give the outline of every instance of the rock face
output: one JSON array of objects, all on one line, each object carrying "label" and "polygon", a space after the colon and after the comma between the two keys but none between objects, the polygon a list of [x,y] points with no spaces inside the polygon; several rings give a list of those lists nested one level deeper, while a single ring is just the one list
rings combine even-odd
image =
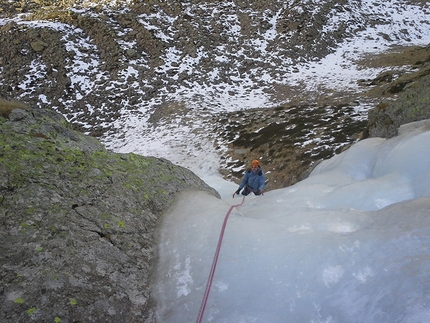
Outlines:
[{"label": "rock face", "polygon": [[190,189],[207,191],[215,195],[219,194],[191,172],[162,159],[144,157],[133,154],[117,154],[107,151],[97,140],[74,131],[61,115],[49,110],[22,108],[11,109],[3,104],[0,116],[0,205],[0,262],[1,266],[0,303],[0,322],[153,322],[149,294],[149,287],[153,249],[153,232],[159,217],[174,199],[177,192]]},{"label": "rock face", "polygon": [[[374,137],[383,137],[390,138],[397,135],[399,126],[406,123],[428,119],[430,118],[430,94],[429,90],[430,86],[430,75],[425,75],[410,79],[402,82],[402,89],[405,88],[398,96],[395,101],[383,101],[375,108],[369,111],[367,131],[369,136]],[[430,72],[430,68],[427,68],[428,72]],[[399,83],[398,81],[394,86]]]}]

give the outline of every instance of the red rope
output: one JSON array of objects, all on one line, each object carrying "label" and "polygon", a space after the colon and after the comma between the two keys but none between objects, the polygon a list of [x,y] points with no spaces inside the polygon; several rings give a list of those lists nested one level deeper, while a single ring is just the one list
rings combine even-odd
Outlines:
[{"label": "red rope", "polygon": [[213,279],[218,260],[219,255],[224,234],[228,218],[232,210],[236,207],[243,205],[245,199],[244,195],[242,201],[240,204],[232,205],[225,216],[223,224],[219,238],[218,243],[214,257],[206,288],[203,299],[201,305],[198,317],[196,322],[201,323],[203,318],[204,313],[207,303],[208,298],[212,284]]}]

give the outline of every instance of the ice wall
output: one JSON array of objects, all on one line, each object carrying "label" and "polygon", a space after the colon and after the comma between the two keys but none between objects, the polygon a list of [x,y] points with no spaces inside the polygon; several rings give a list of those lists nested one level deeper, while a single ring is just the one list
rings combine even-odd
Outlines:
[{"label": "ice wall", "polygon": [[[269,192],[262,197],[247,197],[243,206],[235,209],[229,218],[203,322],[292,322],[367,322],[430,322],[430,122],[420,122],[403,127],[399,136],[392,139],[368,139],[358,143],[345,152],[319,165],[309,178],[291,187]],[[154,294],[158,303],[158,322],[191,322],[196,321],[223,220],[230,205],[240,201],[231,199],[219,200],[201,192],[190,192],[185,194],[164,218],[159,234],[159,260]]]}]

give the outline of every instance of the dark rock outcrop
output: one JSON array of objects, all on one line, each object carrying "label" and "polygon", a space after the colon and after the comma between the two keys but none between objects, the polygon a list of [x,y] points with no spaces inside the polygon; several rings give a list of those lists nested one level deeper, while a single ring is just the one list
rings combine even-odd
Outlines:
[{"label": "dark rock outcrop", "polygon": [[[404,78],[402,82],[404,90],[401,91],[395,101],[383,101],[375,108],[369,111],[368,118],[367,132],[369,137],[383,137],[390,138],[397,135],[399,126],[406,123],[428,119],[430,118],[430,75],[426,75],[419,77],[413,77],[408,83]],[[396,84],[392,84],[391,88]]]},{"label": "dark rock outcrop", "polygon": [[74,131],[61,115],[49,110],[22,108],[8,109],[7,104],[2,109],[0,118],[0,322],[153,322],[149,294],[151,259],[153,255],[153,233],[159,217],[175,198],[176,192],[190,189],[207,191],[215,195],[219,194],[190,171],[174,165],[166,160],[130,154],[110,153],[95,139]]}]

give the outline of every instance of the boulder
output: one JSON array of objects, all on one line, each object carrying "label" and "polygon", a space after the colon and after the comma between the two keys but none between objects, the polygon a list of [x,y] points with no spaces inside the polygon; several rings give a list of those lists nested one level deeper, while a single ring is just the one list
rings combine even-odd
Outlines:
[{"label": "boulder", "polygon": [[410,82],[403,86],[404,88],[398,95],[395,101],[387,101],[382,102],[368,113],[368,119],[367,132],[369,137],[383,137],[390,138],[397,135],[400,125],[416,121],[424,120],[430,118],[430,93],[428,90],[430,87],[430,75],[425,75],[418,78],[414,78]]},{"label": "boulder", "polygon": [[153,233],[159,218],[174,200],[177,192],[188,190],[205,190],[218,197],[218,193],[189,170],[174,165],[167,160],[142,156],[134,154],[120,154],[109,152],[95,139],[74,131],[61,115],[51,110],[22,108],[6,110],[0,114],[0,269],[0,322],[154,322],[150,298],[150,286],[154,241]]}]

